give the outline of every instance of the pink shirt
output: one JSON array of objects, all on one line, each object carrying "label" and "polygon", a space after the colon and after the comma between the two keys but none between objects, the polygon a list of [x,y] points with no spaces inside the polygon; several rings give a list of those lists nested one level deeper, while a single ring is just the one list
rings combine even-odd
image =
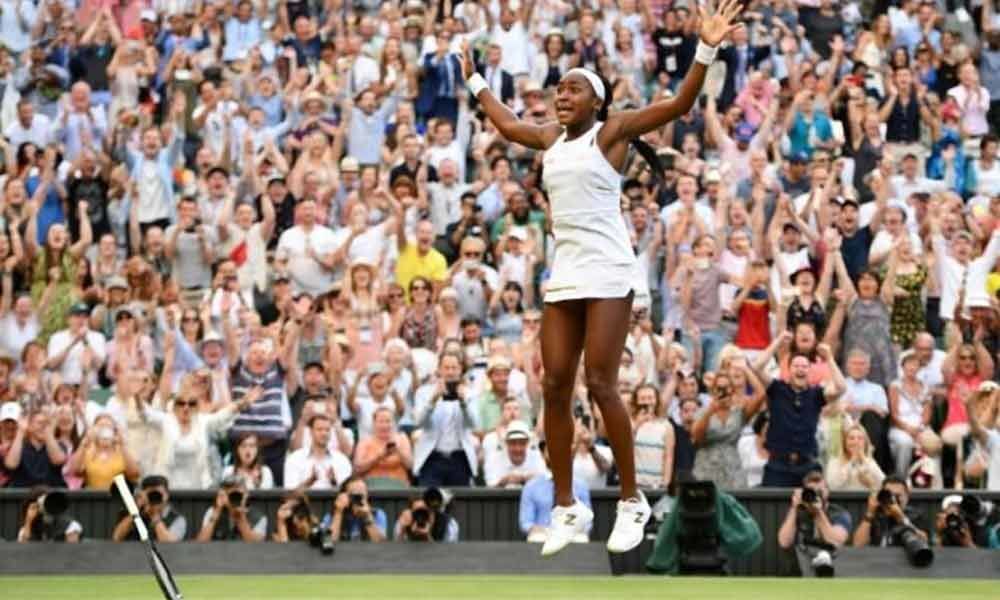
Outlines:
[{"label": "pink shirt", "polygon": [[990,103],[990,96],[988,90],[984,87],[978,87],[978,94],[959,84],[948,91],[948,96],[954,98],[962,112],[962,127],[972,136],[982,136],[989,132],[989,125],[986,118]]}]

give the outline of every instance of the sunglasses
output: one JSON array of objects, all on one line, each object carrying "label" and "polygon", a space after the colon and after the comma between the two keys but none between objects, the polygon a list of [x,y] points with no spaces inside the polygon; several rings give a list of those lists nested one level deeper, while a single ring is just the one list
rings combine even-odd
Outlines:
[{"label": "sunglasses", "polygon": [[192,408],[197,406],[198,402],[193,400],[189,401],[178,400],[174,402],[175,407],[190,407]]},{"label": "sunglasses", "polygon": [[187,323],[194,322],[196,323],[200,320],[196,317],[183,317],[181,321]]},{"label": "sunglasses", "polygon": [[467,258],[477,258],[482,256],[482,252],[470,251],[468,252],[464,252],[462,255]]},{"label": "sunglasses", "polygon": [[390,298],[395,299],[403,298],[404,294],[401,292],[393,292],[395,293],[391,293],[387,296]]},{"label": "sunglasses", "polygon": [[965,360],[973,360],[976,358],[975,355],[960,355],[960,359]]},{"label": "sunglasses", "polygon": [[427,286],[420,284],[422,285],[415,285],[411,286],[411,292],[414,291],[424,291],[428,290]]},{"label": "sunglasses", "polygon": [[525,318],[521,320],[525,324],[539,324],[541,323],[541,319],[539,318]]}]

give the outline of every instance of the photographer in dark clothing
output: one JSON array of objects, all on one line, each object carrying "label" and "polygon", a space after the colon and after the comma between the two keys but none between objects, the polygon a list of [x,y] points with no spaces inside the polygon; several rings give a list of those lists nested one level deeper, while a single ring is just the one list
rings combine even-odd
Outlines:
[{"label": "photographer in dark clothing", "polygon": [[883,482],[881,489],[869,497],[866,511],[853,535],[852,544],[855,547],[873,546],[877,547],[904,546],[903,531],[909,529],[925,541],[929,540],[924,515],[908,507],[909,497],[909,490],[905,481],[896,476],[888,476]]},{"label": "photographer in dark clothing", "polygon": [[246,485],[242,478],[230,477],[223,481],[216,497],[214,504],[206,510],[201,527],[196,539],[201,542],[212,541],[229,541],[240,540],[248,542],[259,542],[265,540],[268,524],[267,516],[254,508],[248,506],[248,494]]},{"label": "photographer in dark clothing", "polygon": [[[153,540],[159,543],[181,541],[185,538],[187,530],[186,518],[173,510],[169,502],[168,480],[164,476],[151,475],[144,478],[140,484],[140,490],[135,499],[140,514]],[[113,541],[138,541],[139,537],[132,518],[128,513],[123,511],[112,535]]]},{"label": "photographer in dark clothing", "polygon": [[82,525],[68,513],[68,499],[65,492],[39,486],[32,489],[20,512],[22,525],[17,536],[17,542],[33,542],[37,541],[79,543],[83,530]]},{"label": "photographer in dark clothing", "polygon": [[442,542],[453,543],[459,540],[459,527],[457,521],[446,512],[448,501],[443,491],[434,487],[426,489],[422,497],[411,499],[409,508],[401,512],[397,520],[394,537],[395,541]]},{"label": "photographer in dark clothing", "polygon": [[804,558],[809,561],[818,576],[833,576],[833,553],[847,542],[852,526],[850,513],[840,506],[829,503],[829,491],[823,475],[821,471],[812,471],[803,478],[802,487],[794,490],[788,512],[778,531],[778,546],[785,550],[793,550],[799,559],[793,571],[800,576],[802,571],[797,565],[802,563]]},{"label": "photographer in dark clothing", "polygon": [[334,500],[333,512],[326,515],[321,523],[321,527],[329,528],[333,539],[343,541],[358,540],[376,542],[386,541],[387,517],[383,510],[371,506],[365,481],[359,478],[348,478],[341,487],[341,491]]}]

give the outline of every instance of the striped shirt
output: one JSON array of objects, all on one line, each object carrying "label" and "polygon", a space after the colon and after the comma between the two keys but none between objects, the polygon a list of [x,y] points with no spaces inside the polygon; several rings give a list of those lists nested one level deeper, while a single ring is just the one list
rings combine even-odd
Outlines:
[{"label": "striped shirt", "polygon": [[234,439],[249,433],[256,433],[261,439],[276,440],[285,439],[291,426],[291,413],[285,388],[284,371],[279,365],[275,364],[262,375],[252,374],[241,361],[233,368],[232,383],[232,397],[234,402],[240,401],[250,388],[258,385],[265,389],[260,399],[252,405],[239,413],[230,431],[230,435]]}]

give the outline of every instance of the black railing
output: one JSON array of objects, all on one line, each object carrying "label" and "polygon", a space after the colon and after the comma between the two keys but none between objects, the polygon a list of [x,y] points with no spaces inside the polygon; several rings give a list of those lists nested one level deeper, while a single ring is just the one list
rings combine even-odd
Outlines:
[{"label": "black railing", "polygon": [[[519,494],[518,490],[500,490],[476,488],[454,488],[451,512],[460,525],[461,539],[465,541],[514,541],[524,539],[518,524]],[[774,574],[778,572],[781,554],[777,545],[776,533],[788,510],[791,490],[777,489],[738,490],[735,495],[755,518],[763,533],[765,543],[753,555],[734,564],[734,570],[739,573]],[[121,505],[106,492],[80,491],[70,493],[70,512],[83,525],[85,539],[108,539],[122,511]],[[203,514],[214,499],[214,491],[173,491],[170,504],[188,520],[188,537],[193,537],[200,525]],[[5,540],[14,540],[18,531],[20,509],[28,494],[27,490],[0,490],[0,536]],[[612,488],[592,491],[595,519],[592,539],[605,540],[612,527],[618,492]],[[391,530],[399,513],[405,508],[410,497],[420,492],[415,489],[376,491],[371,494],[373,504],[386,512]],[[945,492],[915,492],[911,501],[913,507],[927,515],[927,524],[932,524]],[[861,493],[836,493],[830,500],[851,512],[856,525],[865,508],[867,496]],[[271,525],[283,494],[280,490],[252,493],[251,502],[268,515]],[[314,492],[309,495],[315,512],[324,513],[330,511],[334,494],[330,492]],[[981,498],[1000,502],[1000,493],[976,493]]]}]

